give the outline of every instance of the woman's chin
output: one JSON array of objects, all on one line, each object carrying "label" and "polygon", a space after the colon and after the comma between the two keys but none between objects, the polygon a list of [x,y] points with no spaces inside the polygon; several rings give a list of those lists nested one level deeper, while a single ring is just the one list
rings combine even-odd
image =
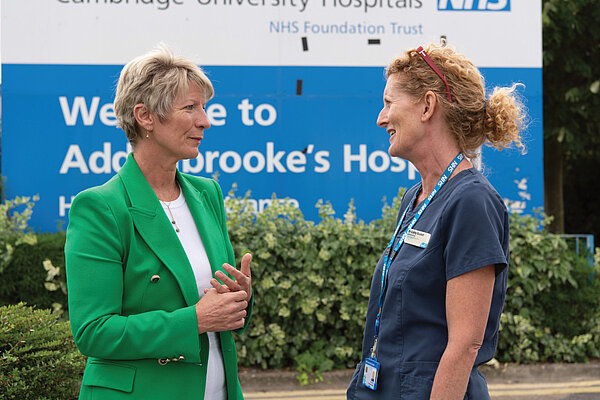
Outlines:
[{"label": "woman's chin", "polygon": [[393,144],[388,148],[388,154],[392,157],[401,157],[400,152],[395,148]]},{"label": "woman's chin", "polygon": [[180,159],[195,159],[197,158],[199,154],[199,151],[196,147],[195,149],[188,151],[183,154],[182,155]]}]

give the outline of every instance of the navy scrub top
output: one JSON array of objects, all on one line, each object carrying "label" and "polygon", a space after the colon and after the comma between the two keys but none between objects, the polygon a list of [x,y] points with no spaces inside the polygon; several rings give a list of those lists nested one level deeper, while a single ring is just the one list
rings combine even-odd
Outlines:
[{"label": "navy scrub top", "polygon": [[[508,212],[501,198],[484,176],[474,168],[460,172],[446,183],[436,195],[413,228],[432,235],[425,249],[404,243],[389,268],[387,291],[384,298],[377,354],[380,368],[376,391],[362,385],[365,358],[369,357],[373,345],[374,327],[381,287],[382,255],[375,269],[372,281],[364,334],[361,363],[357,367],[347,392],[347,399],[429,399],[435,373],[448,340],[445,306],[446,282],[454,277],[493,264],[497,267],[490,312],[482,346],[478,353],[470,377],[465,399],[489,399],[486,381],[476,368],[492,358],[496,350],[500,318],[504,303],[508,276],[509,231]],[[410,206],[400,231],[404,232],[421,205],[412,204],[421,188],[420,182],[407,191],[401,203],[399,216]]]}]

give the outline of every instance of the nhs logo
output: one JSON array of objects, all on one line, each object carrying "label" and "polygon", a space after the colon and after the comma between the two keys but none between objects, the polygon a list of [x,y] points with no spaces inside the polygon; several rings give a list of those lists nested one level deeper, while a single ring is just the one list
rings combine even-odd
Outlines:
[{"label": "nhs logo", "polygon": [[438,0],[438,10],[443,11],[510,11],[510,0]]}]

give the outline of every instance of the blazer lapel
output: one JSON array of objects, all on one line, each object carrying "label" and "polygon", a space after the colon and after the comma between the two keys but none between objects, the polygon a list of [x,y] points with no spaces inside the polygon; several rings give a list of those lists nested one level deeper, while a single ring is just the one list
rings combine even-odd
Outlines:
[{"label": "blazer lapel", "polygon": [[190,211],[194,219],[209,260],[213,274],[218,270],[222,270],[222,264],[219,255],[226,254],[222,237],[222,232],[220,228],[220,223],[215,216],[207,196],[206,190],[201,191],[192,185],[185,176],[178,172],[178,179]]},{"label": "blazer lapel", "polygon": [[193,305],[199,300],[199,296],[194,275],[186,254],[177,236],[161,206],[154,192],[143,175],[131,153],[118,173],[123,182],[131,203],[130,211],[134,224],[140,235],[154,253],[172,273],[177,281],[185,299],[188,305]]}]

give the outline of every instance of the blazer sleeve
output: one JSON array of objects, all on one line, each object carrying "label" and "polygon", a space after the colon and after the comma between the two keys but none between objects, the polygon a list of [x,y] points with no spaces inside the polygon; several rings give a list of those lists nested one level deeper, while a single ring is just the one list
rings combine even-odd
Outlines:
[{"label": "blazer sleeve", "polygon": [[[227,257],[230,265],[235,266],[235,258],[234,254],[227,230],[226,215],[222,191],[219,185],[216,181],[212,180],[215,190],[215,197],[212,201],[217,204],[216,208],[220,219],[220,224],[224,242],[225,242],[228,254]],[[243,327],[233,331],[239,334],[245,331],[249,323],[253,309],[254,299],[254,290],[247,309],[247,314],[244,325]]]},{"label": "blazer sleeve", "polygon": [[71,327],[77,347],[84,355],[113,360],[127,359],[168,358],[184,356],[186,362],[200,363],[200,344],[194,305],[170,311],[159,310],[130,315],[123,315],[123,297],[124,293],[123,266],[128,254],[128,245],[120,230],[126,231],[130,227],[120,226],[124,221],[117,219],[113,209],[103,195],[93,190],[87,190],[78,195],[73,202],[70,210],[65,252],[69,308]]}]

